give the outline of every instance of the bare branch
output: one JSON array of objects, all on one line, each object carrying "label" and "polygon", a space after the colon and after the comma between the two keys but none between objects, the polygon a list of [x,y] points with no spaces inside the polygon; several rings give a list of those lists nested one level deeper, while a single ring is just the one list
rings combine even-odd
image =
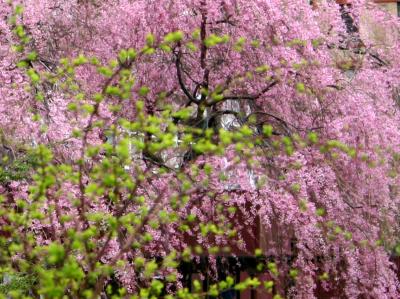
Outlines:
[{"label": "bare branch", "polygon": [[186,105],[190,105],[193,102],[197,104],[199,104],[199,101],[194,97],[191,94],[185,85],[183,80],[181,66],[181,56],[182,54],[180,49],[179,48],[178,53],[175,54],[176,58],[175,62],[177,73],[178,81],[180,86],[182,90],[189,100],[188,104]]},{"label": "bare branch", "polygon": [[223,102],[229,100],[249,100],[253,101],[256,100],[261,97],[264,93],[268,92],[271,88],[277,84],[279,82],[276,80],[274,80],[258,93],[253,95],[230,95],[226,96],[221,100],[214,100],[210,102],[207,103],[207,106],[212,106],[218,103]]}]

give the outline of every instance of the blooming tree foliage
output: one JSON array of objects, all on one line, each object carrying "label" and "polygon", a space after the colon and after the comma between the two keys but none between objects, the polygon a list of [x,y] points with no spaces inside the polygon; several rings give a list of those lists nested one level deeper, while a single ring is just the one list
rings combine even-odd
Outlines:
[{"label": "blooming tree foliage", "polygon": [[[0,83],[1,191],[0,230],[2,287],[0,291],[10,296],[93,298],[108,294],[118,297],[147,298],[199,298],[229,291],[262,286],[261,296],[315,298],[317,285],[341,298],[399,298],[399,284],[391,257],[397,245],[399,196],[398,185],[400,122],[396,92],[400,84],[398,38],[383,44],[368,36],[361,37],[359,28],[364,14],[369,13],[395,35],[399,29],[398,21],[372,4],[360,0],[341,7],[333,1],[319,1],[311,5],[305,1],[262,0],[98,1],[25,0],[18,3],[0,4]],[[205,255],[228,255],[232,251],[265,257],[267,261],[256,266],[260,276],[236,283],[231,277],[218,278],[218,269],[209,269],[216,282],[205,293],[196,280],[191,291],[182,284],[178,263]],[[252,252],[244,237],[251,226],[259,226],[260,248]],[[18,279],[27,283],[25,287],[12,287]]]}]

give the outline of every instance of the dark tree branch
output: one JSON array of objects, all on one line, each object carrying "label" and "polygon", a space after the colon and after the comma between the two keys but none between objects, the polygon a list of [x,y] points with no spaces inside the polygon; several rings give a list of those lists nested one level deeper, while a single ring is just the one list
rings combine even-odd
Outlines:
[{"label": "dark tree branch", "polygon": [[226,96],[221,100],[214,100],[207,103],[207,106],[212,106],[218,103],[223,102],[229,100],[249,100],[253,101],[256,100],[261,97],[264,93],[268,92],[271,88],[277,84],[279,82],[276,80],[274,80],[258,93],[253,95],[230,95]]},{"label": "dark tree branch", "polygon": [[183,80],[181,66],[181,58],[182,52],[181,54],[181,50],[179,47],[178,53],[175,54],[176,57],[175,62],[177,73],[178,81],[180,86],[182,90],[189,100],[187,106],[191,104],[193,102],[197,104],[199,104],[199,101],[194,97],[191,94],[185,85]]},{"label": "dark tree branch", "polygon": [[389,63],[380,58],[378,54],[377,53],[373,53],[369,51],[368,52],[368,53],[371,57],[377,61],[379,66],[389,66]]}]

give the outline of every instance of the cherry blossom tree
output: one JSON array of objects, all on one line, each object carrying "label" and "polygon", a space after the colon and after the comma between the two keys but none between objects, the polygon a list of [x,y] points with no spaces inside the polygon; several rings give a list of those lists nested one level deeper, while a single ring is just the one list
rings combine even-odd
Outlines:
[{"label": "cherry blossom tree", "polygon": [[[25,0],[0,6],[1,69],[0,126],[2,170],[0,174],[1,210],[1,270],[4,280],[0,291],[12,296],[91,298],[109,295],[138,298],[199,298],[257,287],[262,297],[314,298],[318,286],[340,298],[398,298],[399,284],[392,257],[397,247],[399,195],[399,107],[395,97],[399,87],[399,22],[380,8],[361,0],[343,6],[333,1],[314,2],[274,0],[96,1]],[[216,282],[205,293],[196,279],[191,290],[185,284],[178,265],[183,261],[198,260],[203,256],[225,256],[247,254],[260,258],[257,276],[241,282],[219,277],[215,260],[211,259],[210,274]],[[372,16],[393,35],[379,43],[373,35],[363,34],[364,15]],[[27,287],[13,288],[7,278],[27,282]],[[254,251],[245,234],[257,240],[259,248]]]}]

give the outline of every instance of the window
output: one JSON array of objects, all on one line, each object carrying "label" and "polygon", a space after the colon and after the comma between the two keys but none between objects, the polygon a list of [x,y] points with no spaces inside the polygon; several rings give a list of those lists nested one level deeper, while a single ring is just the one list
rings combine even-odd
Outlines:
[{"label": "window", "polygon": [[379,4],[383,7],[389,12],[394,15],[396,15],[400,17],[400,0],[375,0],[375,2]]},{"label": "window", "polygon": [[397,14],[399,18],[400,16],[400,1],[398,1],[397,4]]}]

